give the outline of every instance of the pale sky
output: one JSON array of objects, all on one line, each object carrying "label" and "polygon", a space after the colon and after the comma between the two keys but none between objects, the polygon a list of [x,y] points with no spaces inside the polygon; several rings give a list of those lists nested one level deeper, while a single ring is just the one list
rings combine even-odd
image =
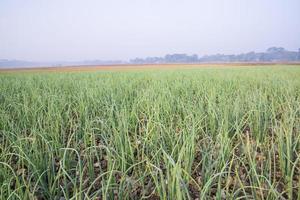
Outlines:
[{"label": "pale sky", "polygon": [[104,60],[113,59],[128,59],[137,57],[158,56],[163,56],[168,53],[182,53],[203,55],[208,54],[223,53],[227,54],[248,52],[253,50],[258,52],[263,51],[272,46],[282,46],[289,50],[298,50],[300,46],[300,0],[0,0],[0,59],[16,59],[37,61],[84,60],[100,59]]}]

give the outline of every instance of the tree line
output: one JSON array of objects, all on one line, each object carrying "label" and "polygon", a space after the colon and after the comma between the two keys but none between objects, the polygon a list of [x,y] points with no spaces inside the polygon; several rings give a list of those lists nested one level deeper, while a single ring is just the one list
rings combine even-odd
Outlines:
[{"label": "tree line", "polygon": [[300,47],[298,51],[289,51],[281,47],[270,47],[265,52],[257,53],[253,51],[251,52],[239,54],[235,55],[235,54],[228,55],[224,54],[206,55],[201,57],[195,54],[194,55],[180,54],[168,54],[163,57],[157,57],[137,58],[130,60],[130,63],[137,64],[143,64],[166,63],[188,63],[211,62],[273,62],[284,61],[291,62],[300,61]]}]

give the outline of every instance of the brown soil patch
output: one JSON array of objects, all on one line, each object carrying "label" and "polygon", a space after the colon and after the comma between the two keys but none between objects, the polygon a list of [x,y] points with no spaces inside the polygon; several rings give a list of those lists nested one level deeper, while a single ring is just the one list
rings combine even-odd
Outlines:
[{"label": "brown soil patch", "polygon": [[52,67],[46,67],[24,68],[6,68],[0,69],[0,73],[11,72],[78,72],[76,71],[82,72],[87,71],[85,72],[92,71],[119,71],[136,70],[140,70],[163,69],[185,69],[208,68],[233,68],[240,67],[263,66],[286,65],[296,66],[300,67],[300,63],[210,63],[190,64],[186,64],[182,63],[180,64],[142,64],[132,65],[134,64],[126,65],[100,65],[78,66],[74,66]]}]

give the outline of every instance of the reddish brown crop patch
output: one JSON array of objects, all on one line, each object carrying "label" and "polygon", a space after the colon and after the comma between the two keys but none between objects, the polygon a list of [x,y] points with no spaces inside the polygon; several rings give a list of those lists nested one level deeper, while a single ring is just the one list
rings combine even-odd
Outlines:
[{"label": "reddish brown crop patch", "polygon": [[11,72],[77,72],[100,71],[121,71],[142,70],[165,69],[186,69],[209,68],[233,68],[240,67],[263,66],[268,66],[281,65],[300,66],[300,63],[211,63],[187,64],[183,63],[181,64],[140,64],[134,65],[130,64],[118,65],[104,65],[82,66],[76,66],[54,67],[47,67],[25,68],[15,68],[11,69],[7,68],[0,69],[0,73]]}]

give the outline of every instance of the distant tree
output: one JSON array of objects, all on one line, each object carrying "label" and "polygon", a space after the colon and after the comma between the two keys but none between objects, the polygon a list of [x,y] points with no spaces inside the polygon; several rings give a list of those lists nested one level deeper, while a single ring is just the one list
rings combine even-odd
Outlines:
[{"label": "distant tree", "polygon": [[267,49],[267,53],[276,53],[283,52],[286,50],[282,47],[271,47]]}]

